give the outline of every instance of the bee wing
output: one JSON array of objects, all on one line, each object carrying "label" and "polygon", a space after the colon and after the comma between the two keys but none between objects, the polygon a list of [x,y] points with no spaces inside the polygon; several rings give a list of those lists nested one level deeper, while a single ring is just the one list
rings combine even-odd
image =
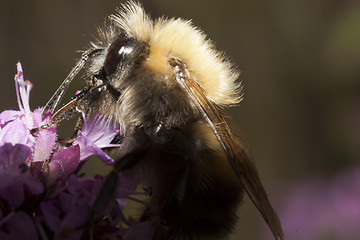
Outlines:
[{"label": "bee wing", "polygon": [[283,239],[283,234],[281,224],[277,215],[270,203],[260,180],[259,175],[253,163],[247,155],[244,144],[239,141],[231,132],[230,128],[219,109],[205,96],[204,91],[199,84],[190,77],[185,67],[185,65],[178,61],[171,64],[174,67],[176,78],[179,83],[186,91],[192,102],[196,107],[210,126],[220,143],[226,155],[234,170],[239,177],[247,193],[267,223],[276,239]]}]

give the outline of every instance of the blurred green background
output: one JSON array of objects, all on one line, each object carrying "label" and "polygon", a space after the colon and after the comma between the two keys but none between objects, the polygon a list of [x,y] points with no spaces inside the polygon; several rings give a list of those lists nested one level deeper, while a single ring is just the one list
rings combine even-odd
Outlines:
[{"label": "blurred green background", "polygon": [[[240,78],[244,87],[244,101],[232,111],[233,119],[248,139],[266,189],[276,209],[283,209],[288,192],[298,184],[314,178],[331,179],[342,171],[357,166],[360,159],[360,2],[355,0],[256,0],[190,1],[144,0],[143,4],[153,18],[164,15],[192,19],[194,24],[203,29],[215,43],[218,49],[225,51],[242,72]],[[48,1],[2,0],[0,12],[0,71],[1,75],[0,110],[18,109],[16,99],[13,78],[16,72],[16,63],[19,59],[23,66],[25,79],[29,80],[35,85],[30,98],[31,109],[44,105],[74,65],[76,59],[81,56],[75,50],[83,50],[87,45],[97,26],[101,25],[106,16],[115,12],[121,1],[109,0]],[[240,220],[231,239],[272,239],[257,211],[246,197],[240,212]],[[74,82],[65,99],[84,86],[80,79]],[[331,239],[326,236],[312,239]],[[354,183],[360,190],[360,183]],[[360,214],[358,221],[360,229]]]}]

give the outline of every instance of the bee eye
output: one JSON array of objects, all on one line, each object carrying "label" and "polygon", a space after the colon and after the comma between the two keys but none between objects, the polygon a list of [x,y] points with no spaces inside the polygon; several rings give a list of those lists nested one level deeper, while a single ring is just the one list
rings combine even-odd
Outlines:
[{"label": "bee eye", "polygon": [[106,74],[106,75],[110,75],[114,73],[116,70],[118,66],[118,64],[122,62],[126,56],[126,55],[130,54],[133,50],[133,46],[128,43],[131,43],[130,39],[123,36],[121,36],[114,42],[113,42],[108,51],[108,53],[105,60],[104,66],[104,70]]}]

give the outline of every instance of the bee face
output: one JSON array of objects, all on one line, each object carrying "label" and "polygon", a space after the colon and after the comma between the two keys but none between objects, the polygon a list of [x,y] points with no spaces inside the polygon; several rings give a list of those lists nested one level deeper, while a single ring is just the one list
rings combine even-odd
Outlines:
[{"label": "bee face", "polygon": [[88,64],[88,73],[91,79],[100,80],[104,82],[108,85],[114,87],[115,89],[120,88],[122,82],[129,77],[130,74],[139,63],[144,57],[146,53],[146,43],[140,42],[133,38],[128,37],[123,34],[119,34],[114,40],[114,41],[106,45],[101,48],[96,48],[92,51],[98,50],[98,53],[91,58]]},{"label": "bee face", "polygon": [[[99,31],[99,38],[92,43],[88,52],[99,51],[88,60],[86,67],[89,78],[94,85],[105,83],[108,89],[116,99],[111,99],[107,96],[102,96],[100,102],[105,102],[91,109],[99,109],[102,114],[107,115],[109,119],[119,121],[120,126],[126,130],[126,125],[143,125],[147,118],[154,118],[158,121],[164,122],[166,126],[179,125],[183,124],[190,118],[195,118],[197,111],[177,81],[173,66],[170,63],[171,59],[176,59],[182,63],[186,70],[204,91],[207,99],[220,106],[235,104],[241,100],[239,85],[236,81],[238,74],[232,69],[232,64],[216,51],[210,41],[206,39],[204,34],[189,22],[182,19],[160,19],[153,21],[138,3],[124,4],[117,14],[110,16],[109,21]],[[136,102],[136,96],[142,96],[142,100]],[[149,117],[148,111],[158,112]],[[166,114],[170,111],[174,114]]]},{"label": "bee face", "polygon": [[[141,6],[136,3],[123,5],[117,15],[111,15],[104,27],[99,29],[99,36],[98,40],[92,43],[91,49],[102,49],[101,57],[93,59],[91,66],[89,67],[90,75],[94,75],[100,72],[102,67],[109,68],[114,72],[116,67],[118,72],[123,72],[123,66],[128,67],[138,60],[140,55],[144,61],[140,63],[143,67],[157,75],[157,79],[164,81],[174,81],[173,71],[168,61],[171,57],[179,59],[185,64],[192,75],[204,89],[208,98],[217,104],[222,105],[235,104],[240,101],[239,92],[239,85],[236,81],[238,77],[238,73],[233,69],[232,65],[221,53],[217,52],[212,44],[200,30],[192,25],[190,21],[172,18],[172,19],[161,18],[154,21],[146,14]],[[121,76],[114,76],[113,79],[121,79]]]}]

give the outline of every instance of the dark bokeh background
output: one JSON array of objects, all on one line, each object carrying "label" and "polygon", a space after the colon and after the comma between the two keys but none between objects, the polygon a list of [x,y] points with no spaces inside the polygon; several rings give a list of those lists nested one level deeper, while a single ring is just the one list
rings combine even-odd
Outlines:
[{"label": "dark bokeh background", "polygon": [[[148,0],[142,3],[154,18],[164,15],[192,19],[195,24],[205,31],[221,50],[225,51],[238,66],[242,73],[239,79],[243,82],[245,98],[241,105],[232,111],[233,117],[249,141],[265,186],[275,207],[280,211],[287,204],[284,200],[291,189],[303,182],[311,182],[313,178],[330,179],[347,169],[357,166],[360,158],[360,2],[353,0],[257,0],[189,1]],[[74,65],[75,59],[81,56],[75,51],[84,49],[95,32],[95,27],[102,24],[105,17],[113,12],[120,2],[115,0],[99,1],[94,0],[62,1],[19,0],[15,1],[6,0],[1,3],[0,16],[0,110],[17,109],[13,78],[16,71],[16,62],[20,60],[24,69],[24,76],[35,85],[31,95],[31,108],[43,106]],[[232,239],[271,239],[259,215],[247,198],[244,207],[240,209],[240,221]],[[83,88],[82,81],[75,81],[68,97],[77,89]],[[325,236],[312,239],[330,239]],[[297,234],[301,235],[300,225]]]}]

